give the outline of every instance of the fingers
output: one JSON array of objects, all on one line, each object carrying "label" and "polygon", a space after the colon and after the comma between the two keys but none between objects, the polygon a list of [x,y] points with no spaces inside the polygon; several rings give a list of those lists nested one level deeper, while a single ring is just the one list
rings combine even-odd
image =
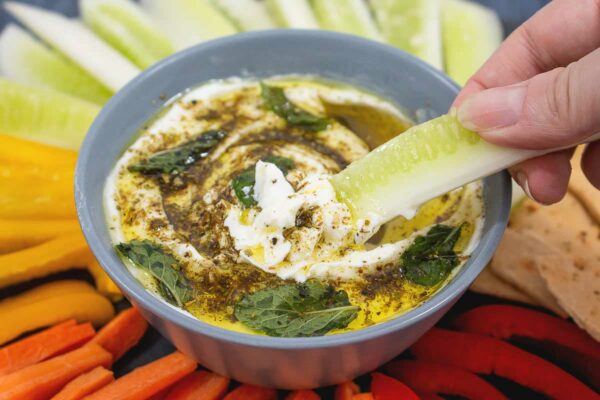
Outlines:
[{"label": "fingers", "polygon": [[584,153],[582,157],[581,165],[584,173],[588,179],[596,188],[600,190],[600,141],[596,141],[596,142],[589,144],[586,148]]},{"label": "fingers", "polygon": [[566,193],[571,171],[570,159],[573,153],[573,149],[569,149],[528,160],[510,169],[511,174],[515,180],[523,189],[529,197],[543,204],[551,204],[560,201]]},{"label": "fingers", "polygon": [[470,94],[488,88],[509,85],[526,80],[540,73],[559,67],[564,67],[600,47],[600,0],[554,0],[541,10],[509,36],[500,47],[467,84],[455,102],[456,107]]},{"label": "fingers", "polygon": [[458,109],[458,117],[465,126],[480,133],[486,140],[504,146],[531,149],[554,149],[574,145],[600,132],[600,48],[565,68],[558,68],[546,73],[539,74],[524,82],[514,85],[483,90],[470,96],[464,100]]}]

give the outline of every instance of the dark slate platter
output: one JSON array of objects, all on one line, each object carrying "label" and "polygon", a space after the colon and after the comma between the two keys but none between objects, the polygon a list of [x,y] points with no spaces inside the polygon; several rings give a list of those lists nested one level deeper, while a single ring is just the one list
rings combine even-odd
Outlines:
[{"label": "dark slate platter", "polygon": [[[115,364],[114,369],[117,377],[135,368],[174,351],[174,347],[151,328],[139,344],[124,357]],[[475,0],[495,9],[501,17],[505,32],[509,33],[548,2],[548,0]],[[511,303],[487,296],[467,292],[439,324],[442,328],[457,314],[478,306],[488,304]],[[511,399],[526,399],[531,400],[546,399],[546,397],[507,380],[494,376],[487,376],[486,379],[497,387]],[[526,350],[550,360],[581,379],[585,383],[585,378],[581,376],[568,365],[560,362],[556,357],[557,349],[543,343],[535,343],[517,338],[513,343]],[[18,0],[24,2],[38,5],[56,10],[69,16],[78,16],[77,0]],[[83,279],[92,282],[90,276],[84,271],[77,271],[57,275],[0,291],[0,299],[4,298],[50,279],[71,278]],[[0,10],[0,29],[8,23],[14,21],[4,10]],[[324,388],[319,391],[323,399],[333,399],[333,388]],[[365,376],[356,381],[368,391],[369,377]],[[118,310],[129,306],[125,300],[117,305]],[[600,386],[598,382],[588,382],[589,385]],[[1,5],[5,0],[0,0]]]}]

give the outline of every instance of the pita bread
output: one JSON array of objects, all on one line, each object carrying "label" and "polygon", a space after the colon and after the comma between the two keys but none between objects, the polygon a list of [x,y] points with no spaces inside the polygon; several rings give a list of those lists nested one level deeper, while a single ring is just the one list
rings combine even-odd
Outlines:
[{"label": "pita bread", "polygon": [[596,223],[600,223],[600,190],[596,189],[587,179],[581,168],[581,156],[583,152],[583,146],[580,146],[576,152],[572,162],[573,168],[569,185],[569,190],[583,205]]},{"label": "pita bread", "polygon": [[579,201],[572,194],[568,193],[560,203],[549,206],[544,206],[527,199],[522,206],[516,209],[511,217],[510,227],[515,230],[528,230],[549,247],[563,252],[567,257],[571,258],[578,268],[591,268],[600,264],[600,230],[598,226],[591,218]]},{"label": "pita bread", "polygon": [[504,299],[523,303],[533,305],[539,305],[536,301],[510,284],[506,282],[493,273],[491,269],[488,265],[470,286],[470,290],[477,293],[489,295]]},{"label": "pita bread", "polygon": [[588,332],[591,336],[600,342],[600,264],[597,263],[586,267],[579,267],[573,262],[564,256],[558,257],[554,255],[542,258],[537,264],[538,269],[549,289],[556,297],[560,305],[564,308],[580,327]]},{"label": "pita bread", "polygon": [[565,318],[569,315],[562,309],[553,295],[548,289],[545,282],[539,274],[537,264],[540,257],[552,256],[557,252],[535,237],[523,231],[519,232],[507,229],[491,263],[492,271],[498,276],[524,292],[542,306]]}]

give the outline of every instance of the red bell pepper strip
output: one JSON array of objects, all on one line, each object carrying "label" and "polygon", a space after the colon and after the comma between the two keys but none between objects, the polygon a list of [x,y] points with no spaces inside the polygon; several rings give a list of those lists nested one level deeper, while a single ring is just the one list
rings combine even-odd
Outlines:
[{"label": "red bell pepper strip", "polygon": [[408,384],[416,390],[426,392],[460,396],[468,399],[477,400],[508,400],[505,396],[493,386],[480,377],[472,373],[465,370],[441,364],[431,362],[410,360],[398,360],[390,363],[384,367],[385,372],[394,377]]},{"label": "red bell pepper strip", "polygon": [[501,339],[507,339],[514,336],[520,336],[542,341],[549,341],[572,349],[583,354],[595,357],[600,361],[600,344],[574,324],[542,312],[532,310],[522,307],[506,305],[488,305],[475,308],[457,317],[454,321],[454,325],[458,330],[491,336]]},{"label": "red bell pepper strip", "polygon": [[372,373],[371,391],[375,400],[419,400],[419,397],[415,394],[413,390],[401,382],[395,379],[380,373]]},{"label": "red bell pepper strip", "polygon": [[334,397],[335,400],[352,400],[353,396],[359,393],[360,389],[358,385],[351,381],[347,381],[336,386]]},{"label": "red bell pepper strip", "polygon": [[418,360],[432,361],[459,367],[475,373],[484,374],[493,374],[506,378],[557,400],[569,400],[573,399],[584,400],[600,400],[600,396],[576,378],[549,362],[539,357],[524,351],[504,341],[479,335],[433,328],[411,347],[411,351]]},{"label": "red bell pepper strip", "polygon": [[285,400],[320,400],[321,398],[318,394],[311,390],[297,390],[292,392],[286,396]]}]

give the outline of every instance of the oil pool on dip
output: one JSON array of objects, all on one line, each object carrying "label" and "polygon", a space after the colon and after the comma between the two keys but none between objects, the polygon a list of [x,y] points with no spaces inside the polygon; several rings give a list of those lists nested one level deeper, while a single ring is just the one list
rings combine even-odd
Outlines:
[{"label": "oil pool on dip", "polygon": [[[236,78],[213,81],[187,91],[171,101],[163,112],[141,129],[140,134],[119,159],[105,186],[105,207],[112,239],[126,266],[145,288],[172,305],[175,312],[186,312],[207,323],[235,331],[285,337],[314,336],[352,331],[385,321],[420,305],[441,288],[460,268],[478,242],[484,217],[480,182],[473,183],[424,204],[412,219],[401,217],[389,222],[379,220],[375,212],[368,219],[356,220],[346,204],[338,200],[329,178],[379,145],[410,127],[411,122],[393,103],[355,87],[319,80],[312,77],[284,76],[260,81]],[[396,196],[402,196],[411,187],[398,187]]]}]

